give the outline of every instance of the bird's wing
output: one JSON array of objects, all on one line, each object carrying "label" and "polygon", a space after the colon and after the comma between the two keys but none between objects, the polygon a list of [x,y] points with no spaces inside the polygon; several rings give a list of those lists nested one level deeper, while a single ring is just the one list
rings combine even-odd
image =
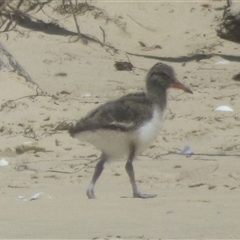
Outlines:
[{"label": "bird's wing", "polygon": [[148,98],[145,93],[137,93],[135,94],[130,94],[123,97],[119,99],[114,101],[108,102],[100,106],[91,112],[84,118],[77,123],[75,127],[80,131],[103,129],[107,129],[127,131],[136,129],[143,124],[143,123],[151,118],[153,114],[152,110],[153,106],[151,99]]}]

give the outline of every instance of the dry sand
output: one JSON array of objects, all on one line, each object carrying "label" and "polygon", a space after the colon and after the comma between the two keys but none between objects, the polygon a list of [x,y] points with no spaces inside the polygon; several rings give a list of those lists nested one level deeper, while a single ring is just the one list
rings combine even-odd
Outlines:
[{"label": "dry sand", "polygon": [[[157,238],[240,238],[239,218],[240,214],[240,173],[239,166],[240,142],[239,134],[240,118],[239,82],[233,81],[231,77],[239,72],[239,63],[232,61],[227,64],[216,64],[224,59],[213,54],[221,54],[236,55],[240,49],[238,44],[226,41],[217,37],[215,30],[224,10],[218,10],[225,5],[225,1],[212,1],[209,8],[202,7],[203,2],[157,2],[153,3],[89,1],[90,4],[102,9],[102,14],[88,12],[78,17],[82,32],[96,37],[102,41],[103,37],[100,27],[105,31],[107,43],[121,51],[117,52],[90,41],[86,46],[80,42],[72,42],[72,38],[68,36],[49,35],[19,27],[9,33],[1,33],[0,38],[1,42],[29,74],[37,85],[50,96],[26,97],[36,94],[36,87],[28,83],[8,66],[0,70],[0,101],[2,105],[0,113],[0,158],[8,161],[10,165],[0,167],[0,238],[79,238],[132,238],[136,239]],[[73,122],[100,104],[128,93],[143,90],[147,70],[159,60],[130,55],[125,52],[158,57],[172,57],[189,56],[195,54],[212,54],[208,59],[198,61],[180,62],[163,61],[175,68],[179,80],[192,88],[194,95],[171,89],[169,94],[164,126],[158,138],[150,147],[140,155],[135,163],[136,176],[140,190],[147,193],[158,193],[157,198],[145,200],[132,198],[131,187],[124,168],[125,160],[106,164],[105,169],[96,187],[97,200],[88,200],[85,193],[96,163],[94,159],[99,157],[99,151],[87,143],[81,143],[69,136],[65,130],[59,130],[59,124]],[[60,25],[71,31],[76,31],[72,16],[68,14],[62,15],[45,6],[44,12],[40,12],[35,16],[48,22],[53,18],[59,20]],[[128,57],[135,68],[131,71],[117,71],[114,66],[115,61],[128,61]],[[196,155],[188,156],[166,153],[179,151],[185,145],[190,145]],[[219,112],[213,110],[220,105],[227,105],[232,108],[234,112]],[[139,40],[149,47],[158,44],[161,48],[151,49],[140,47]],[[32,196],[40,191],[45,193],[35,200],[29,201]],[[21,200],[19,196],[23,197],[26,201]]]}]

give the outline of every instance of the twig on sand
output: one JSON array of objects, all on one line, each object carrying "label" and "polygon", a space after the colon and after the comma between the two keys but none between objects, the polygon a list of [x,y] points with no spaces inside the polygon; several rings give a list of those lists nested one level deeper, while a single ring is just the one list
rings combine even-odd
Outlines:
[{"label": "twig on sand", "polygon": [[71,8],[72,12],[76,27],[78,34],[78,38],[76,40],[77,42],[80,38],[81,40],[84,44],[87,44],[88,43],[86,37],[85,39],[81,33],[80,28],[77,22],[76,15],[74,11],[73,4],[72,6],[72,1],[70,0],[69,1]]},{"label": "twig on sand", "polygon": [[105,44],[106,35],[104,29],[100,26],[99,26],[103,34],[103,44]]},{"label": "twig on sand", "polygon": [[52,97],[54,96],[50,96],[47,94],[41,94],[42,92],[42,90],[39,91],[39,89],[38,91],[39,87],[37,87],[36,92],[36,94],[32,95],[28,95],[21,97],[20,97],[16,99],[10,100],[5,101],[7,102],[2,103],[0,107],[0,111],[1,111],[10,103],[12,103],[19,100],[26,98],[33,98],[41,96],[42,97]]},{"label": "twig on sand", "polygon": [[127,14],[127,16],[131,19],[137,24],[142,27],[150,31],[154,32],[155,30],[148,27],[143,26],[142,24],[138,22],[134,19],[133,20],[133,16],[132,18],[131,16]]},{"label": "twig on sand", "polygon": [[38,91],[39,89],[38,95],[42,95],[47,96],[48,94],[41,89],[40,88],[38,85],[39,84],[36,84],[25,70],[17,61],[7,50],[1,42],[0,43],[0,52],[2,52],[7,58],[9,62],[9,63],[18,74],[19,75],[25,78],[26,82],[28,82],[32,84],[37,87]]},{"label": "twig on sand", "polygon": [[35,84],[31,78],[28,74],[20,65],[14,58],[7,50],[3,45],[4,44],[0,43],[0,49],[2,52],[7,58],[10,64],[14,69],[14,70],[18,72],[18,74],[24,77],[27,81],[32,83]]}]

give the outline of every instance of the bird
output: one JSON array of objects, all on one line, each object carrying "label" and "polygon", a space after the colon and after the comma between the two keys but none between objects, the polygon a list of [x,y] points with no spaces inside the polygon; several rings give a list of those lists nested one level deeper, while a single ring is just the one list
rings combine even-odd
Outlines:
[{"label": "bird", "polygon": [[92,179],[87,189],[86,194],[89,199],[96,199],[94,191],[95,185],[104,168],[104,164],[112,159],[116,159],[126,155],[127,159],[125,166],[132,188],[134,198],[153,198],[157,196],[156,194],[149,194],[141,193],[138,188],[135,179],[133,164],[134,159],[156,139],[162,126],[164,114],[167,102],[167,93],[169,88],[177,88],[192,94],[192,91],[177,79],[174,69],[170,66],[162,62],[158,62],[148,71],[146,78],[146,91],[142,92],[130,93],[115,100],[111,100],[99,106],[90,112],[74,124],[70,124],[68,131],[71,136],[76,138],[81,141],[85,141],[95,146],[102,153],[93,173]]}]

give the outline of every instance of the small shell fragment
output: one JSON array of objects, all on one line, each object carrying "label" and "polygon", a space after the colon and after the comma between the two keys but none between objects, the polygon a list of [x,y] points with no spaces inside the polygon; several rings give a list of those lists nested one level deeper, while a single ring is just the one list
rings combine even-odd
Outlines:
[{"label": "small shell fragment", "polygon": [[216,63],[216,65],[222,64],[220,65],[229,64],[230,64],[230,61],[226,60],[222,60]]},{"label": "small shell fragment", "polygon": [[87,98],[87,97],[91,97],[91,94],[89,93],[86,93],[82,94],[82,97]]},{"label": "small shell fragment", "polygon": [[193,154],[193,151],[191,147],[187,145],[185,145],[181,151],[178,151],[179,154]]},{"label": "small shell fragment", "polygon": [[37,200],[35,199],[39,198],[40,195],[45,194],[51,199],[51,197],[47,194],[43,192],[40,192],[35,194],[30,198],[30,202],[32,200]]},{"label": "small shell fragment", "polygon": [[4,158],[0,160],[0,166],[7,166],[9,164],[8,161],[7,162]]},{"label": "small shell fragment", "polygon": [[223,105],[218,107],[214,110],[217,111],[233,111],[233,109],[225,105]]},{"label": "small shell fragment", "polygon": [[18,200],[23,201],[27,201],[27,199],[22,196],[19,196],[15,199]]}]

